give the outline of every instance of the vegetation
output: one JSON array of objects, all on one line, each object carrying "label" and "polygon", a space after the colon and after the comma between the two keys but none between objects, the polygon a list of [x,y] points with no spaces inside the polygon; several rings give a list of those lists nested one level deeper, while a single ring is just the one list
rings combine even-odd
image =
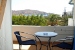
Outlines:
[{"label": "vegetation", "polygon": [[41,16],[43,15],[37,16],[39,15],[35,16],[34,15],[30,16],[26,16],[22,15],[16,16],[18,15],[13,15],[12,20],[12,24],[15,25],[35,25],[46,26],[47,24],[47,19],[46,21],[45,17]]},{"label": "vegetation", "polygon": [[42,15],[36,15],[38,16],[33,15],[29,16],[21,15],[13,15],[12,18],[12,24],[15,25],[32,25],[45,26],[52,25],[50,26],[58,25],[63,26],[67,26],[68,24],[68,18],[72,18],[72,16],[71,15],[63,16],[63,17],[57,14],[51,14],[45,17]]}]

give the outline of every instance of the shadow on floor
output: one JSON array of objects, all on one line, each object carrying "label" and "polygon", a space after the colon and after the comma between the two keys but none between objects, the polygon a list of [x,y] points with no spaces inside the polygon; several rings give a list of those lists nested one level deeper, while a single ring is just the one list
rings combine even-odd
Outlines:
[{"label": "shadow on floor", "polygon": [[[36,50],[36,46],[32,45],[31,46],[27,48],[27,46],[23,46],[22,50]],[[62,49],[55,47],[51,50],[62,50]],[[42,46],[42,50],[47,50],[46,46]],[[37,47],[38,49],[37,50],[41,49],[40,48],[40,46],[39,43]],[[17,49],[13,49],[15,50],[19,50],[18,47]]]}]

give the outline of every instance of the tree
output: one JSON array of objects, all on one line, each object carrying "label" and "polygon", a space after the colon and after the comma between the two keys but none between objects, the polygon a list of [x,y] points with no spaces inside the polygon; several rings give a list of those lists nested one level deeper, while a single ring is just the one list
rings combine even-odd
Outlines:
[{"label": "tree", "polygon": [[47,24],[47,22],[45,18],[41,15],[39,16],[38,14],[37,16],[33,15],[29,16],[19,15],[13,15],[12,18],[12,24],[15,25],[33,25],[46,26]]},{"label": "tree", "polygon": [[67,26],[68,24],[68,18],[73,18],[73,16],[68,14],[65,15],[67,16],[63,16],[61,22],[63,23],[62,26]]},{"label": "tree", "polygon": [[61,19],[59,15],[55,14],[51,14],[48,16],[50,23],[50,25],[53,26],[59,24],[56,22],[60,19]]}]

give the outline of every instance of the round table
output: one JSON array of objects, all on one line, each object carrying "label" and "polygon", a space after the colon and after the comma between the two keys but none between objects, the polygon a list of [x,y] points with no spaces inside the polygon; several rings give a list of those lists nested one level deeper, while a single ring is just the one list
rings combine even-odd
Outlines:
[{"label": "round table", "polygon": [[[50,42],[51,38],[57,36],[58,34],[54,32],[36,32],[35,35],[39,40],[41,45],[40,50],[41,50],[42,46],[43,45],[47,47],[47,50],[48,50],[48,46],[50,49],[51,50],[50,46]],[[48,38],[50,38],[48,40],[48,44],[47,45],[43,44],[42,43],[42,42],[39,37]]]}]

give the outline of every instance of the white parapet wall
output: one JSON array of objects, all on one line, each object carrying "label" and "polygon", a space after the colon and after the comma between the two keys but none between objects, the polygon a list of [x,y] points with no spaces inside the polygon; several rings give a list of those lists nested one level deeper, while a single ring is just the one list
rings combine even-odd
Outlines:
[{"label": "white parapet wall", "polygon": [[[72,31],[74,31],[74,27],[72,26],[30,26],[18,25],[13,25],[12,28],[13,40],[13,41],[17,41],[17,40],[14,34],[15,31],[25,32],[29,33],[34,34],[37,32],[42,31],[50,31],[58,33],[58,35],[57,36],[52,38],[51,41],[53,41],[57,39],[64,38],[67,36],[73,36],[74,32]],[[26,36],[32,38],[33,38],[33,37],[26,34],[21,33],[22,36]],[[49,39],[43,38],[40,39],[43,41],[47,41]],[[21,39],[24,40],[26,39]]]}]

